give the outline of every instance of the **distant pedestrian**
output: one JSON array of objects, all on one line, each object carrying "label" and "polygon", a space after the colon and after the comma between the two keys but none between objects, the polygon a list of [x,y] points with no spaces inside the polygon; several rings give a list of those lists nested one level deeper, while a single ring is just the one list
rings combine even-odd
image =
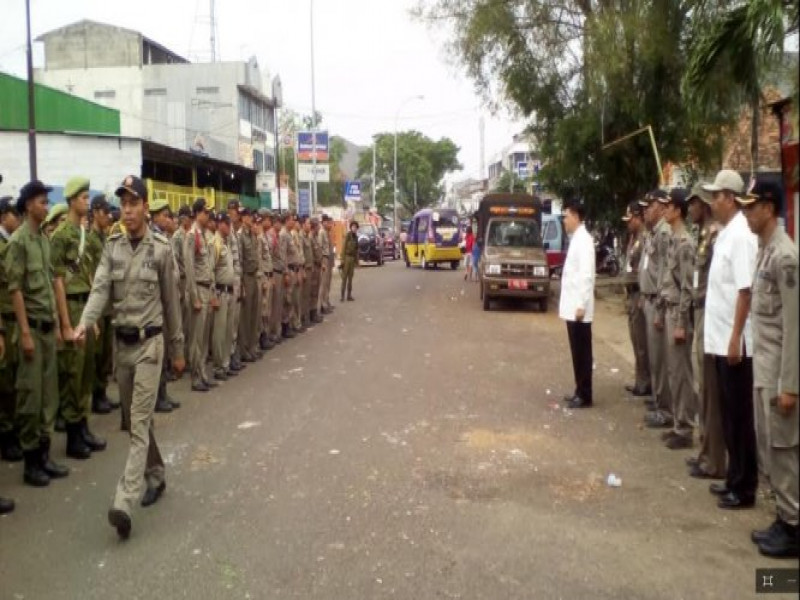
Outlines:
[{"label": "distant pedestrian", "polygon": [[472,253],[475,241],[473,230],[471,226],[468,226],[466,230],[464,244],[464,258],[466,271],[464,276],[464,280],[472,280],[473,267],[472,258]]},{"label": "distant pedestrian", "polygon": [[341,267],[342,271],[341,298],[341,302],[345,302],[345,293],[348,301],[353,301],[352,288],[355,269],[358,263],[358,244],[357,233],[360,225],[355,221],[351,221],[349,231],[345,238],[343,246]]},{"label": "distant pedestrian", "polygon": [[471,269],[475,276],[475,281],[480,281],[480,260],[482,249],[482,240],[476,237],[474,238],[473,245],[471,251]]},{"label": "distant pedestrian", "polygon": [[564,215],[564,225],[567,233],[571,238],[562,276],[559,315],[566,322],[572,358],[575,383],[575,393],[564,398],[569,408],[586,408],[592,406],[592,371],[593,365],[591,324],[594,312],[595,254],[594,243],[584,224],[585,208],[581,202],[571,202],[566,205]]}]

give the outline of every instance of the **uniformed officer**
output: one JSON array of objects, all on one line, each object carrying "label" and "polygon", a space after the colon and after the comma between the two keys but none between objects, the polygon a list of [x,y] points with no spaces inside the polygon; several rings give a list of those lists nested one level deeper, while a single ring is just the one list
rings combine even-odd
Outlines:
[{"label": "uniformed officer", "polygon": [[309,219],[309,230],[308,235],[310,240],[313,260],[312,273],[310,283],[310,311],[309,318],[312,323],[321,323],[323,319],[320,309],[320,296],[322,272],[324,259],[323,252],[319,236],[320,229],[320,221],[316,218]]},{"label": "uniformed officer", "polygon": [[189,206],[184,205],[179,208],[178,214],[179,226],[171,240],[172,250],[177,263],[179,272],[179,289],[182,311],[182,324],[185,345],[184,356],[189,356],[189,346],[191,339],[191,320],[192,310],[187,292],[187,285],[185,259],[188,235],[193,225],[192,211]]},{"label": "uniformed officer", "polygon": [[759,446],[763,441],[768,447],[767,453],[769,480],[776,497],[777,519],[768,529],[753,532],[752,538],[761,553],[768,556],[797,558],[800,554],[798,535],[799,516],[798,465],[800,458],[798,442],[798,362],[800,358],[798,346],[798,254],[796,245],[779,225],[777,219],[782,205],[780,187],[767,182],[757,181],[751,195],[735,198],[743,207],[750,228],[759,238],[759,247],[752,291],[751,313],[753,334],[753,372]]},{"label": "uniformed officer", "polygon": [[[92,395],[92,412],[99,414],[106,414],[112,410],[120,407],[119,402],[112,401],[107,394],[108,382],[113,370],[112,350],[113,346],[113,333],[111,329],[111,318],[110,308],[106,307],[103,315],[97,324],[97,339],[95,344],[93,388]],[[90,258],[92,273],[92,277],[98,266],[111,224],[111,206],[104,194],[98,194],[92,198],[90,206],[90,227],[86,237],[86,251]]]},{"label": "uniformed officer", "polygon": [[[4,363],[6,350],[5,343],[5,336],[6,332],[3,323],[2,317],[0,317],[0,369],[5,368]],[[11,499],[0,496],[0,515],[8,514],[15,509],[15,502]],[[4,198],[0,198],[0,206],[2,203]],[[2,406],[0,406],[0,410],[4,410]],[[22,458],[18,458],[14,460],[19,460]],[[4,415],[0,414],[0,418]]]},{"label": "uniformed officer", "polygon": [[206,365],[209,349],[208,325],[212,310],[216,310],[219,304],[213,292],[214,286],[214,263],[206,228],[210,218],[205,199],[199,198],[193,203],[192,210],[194,222],[187,236],[184,258],[187,278],[187,292],[192,309],[191,322],[192,340],[190,346],[191,390],[199,392],[207,392],[217,385],[207,376]]},{"label": "uniformed officer", "polygon": [[89,179],[82,177],[74,177],[67,182],[64,188],[64,195],[67,200],[68,211],[66,219],[56,228],[51,238],[51,253],[54,276],[54,289],[63,343],[58,352],[59,387],[61,404],[61,414],[65,422],[67,436],[66,455],[81,460],[90,458],[92,452],[105,450],[106,441],[96,436],[89,430],[88,421],[95,368],[94,361],[94,335],[90,336],[82,343],[77,343],[73,338],[73,325],[77,324],[88,299],[94,273],[91,254],[87,250],[87,233],[82,221],[89,211]]},{"label": "uniformed officer", "polygon": [[331,237],[331,231],[333,224],[332,219],[327,215],[323,215],[322,220],[322,226],[319,233],[319,241],[322,248],[323,256],[323,265],[320,298],[321,314],[326,315],[332,313],[334,308],[330,301],[330,291],[332,280],[333,271],[335,264],[335,251]]},{"label": "uniformed officer", "polygon": [[23,222],[10,238],[4,259],[4,269],[17,323],[19,336],[19,364],[17,370],[17,418],[20,429],[19,437],[25,460],[24,482],[35,487],[47,486],[52,478],[66,477],[70,470],[53,462],[50,457],[51,438],[58,405],[58,391],[56,341],[57,314],[52,284],[53,279],[50,242],[39,231],[47,215],[48,193],[52,190],[37,179],[24,185],[17,200],[17,213],[24,216]]},{"label": "uniformed officer", "polygon": [[636,397],[649,397],[652,393],[650,367],[647,349],[647,324],[641,300],[639,281],[639,272],[644,245],[643,240],[643,211],[638,201],[634,201],[629,204],[622,220],[626,223],[629,236],[625,259],[624,275],[626,295],[626,309],[628,317],[628,326],[635,359],[635,378],[634,383],[626,386],[626,390]]},{"label": "uniformed officer", "polygon": [[19,335],[15,316],[4,268],[4,260],[10,238],[19,225],[19,218],[11,196],[0,197],[0,319],[2,334],[4,351],[0,357],[0,456],[4,461],[17,462],[23,459],[22,450],[19,445],[16,420],[16,394],[15,385],[19,354],[15,345]]},{"label": "uniformed officer", "polygon": [[273,268],[272,304],[270,314],[270,322],[269,335],[271,343],[276,344],[282,342],[282,317],[284,298],[286,271],[286,258],[279,241],[279,235],[282,226],[278,215],[273,215],[271,228],[265,232],[267,241],[269,245]]},{"label": "uniformed officer", "polygon": [[272,299],[274,291],[273,278],[274,267],[270,242],[266,232],[271,231],[272,223],[271,214],[267,209],[263,209],[258,212],[260,221],[257,230],[261,252],[261,305],[259,327],[260,331],[259,338],[259,346],[263,352],[272,349],[275,344],[270,338],[272,311]]},{"label": "uniformed officer", "polygon": [[241,217],[239,213],[240,204],[238,200],[231,200],[226,207],[230,225],[230,232],[227,239],[234,271],[234,297],[231,308],[232,342],[230,351],[231,355],[228,369],[237,373],[245,367],[241,362],[241,354],[239,340],[239,334],[242,300],[242,282],[243,272],[242,268],[240,235],[241,227]]},{"label": "uniformed officer", "polygon": [[293,243],[293,256],[290,256],[290,269],[293,264],[296,280],[290,297],[291,303],[291,328],[297,333],[303,333],[307,330],[303,323],[301,309],[303,288],[305,280],[305,269],[304,267],[305,259],[302,242],[300,234],[301,226],[298,218],[293,216],[290,229],[291,239]]},{"label": "uniformed officer", "polygon": [[653,393],[652,411],[646,414],[645,423],[650,428],[671,428],[673,423],[671,411],[670,387],[667,375],[667,364],[665,353],[664,315],[658,308],[658,301],[663,272],[666,267],[667,254],[672,233],[663,216],[665,206],[656,199],[666,197],[666,191],[658,189],[648,194],[642,203],[645,208],[645,222],[652,231],[646,240],[640,273],[640,290],[644,299],[643,306],[647,322],[648,349]]},{"label": "uniformed officer", "polygon": [[311,313],[312,306],[311,301],[312,281],[314,270],[314,260],[313,247],[310,234],[311,230],[310,218],[306,217],[299,224],[299,236],[303,253],[303,283],[301,291],[301,300],[300,304],[301,324],[304,328],[311,326]]},{"label": "uniformed officer", "polygon": [[353,302],[352,289],[354,274],[358,261],[358,246],[357,233],[359,226],[358,222],[352,221],[349,226],[349,231],[345,238],[342,253],[342,263],[341,267],[342,271],[341,302],[345,302],[345,293],[347,293],[347,300]]},{"label": "uniformed officer", "polygon": [[66,217],[68,210],[68,205],[65,203],[61,203],[51,206],[42,225],[44,235],[49,239],[55,230]]},{"label": "uniformed officer", "polygon": [[279,235],[279,241],[281,252],[284,257],[287,270],[284,274],[284,302],[282,312],[282,337],[287,339],[295,337],[293,326],[293,296],[298,285],[299,259],[298,251],[292,236],[293,220],[291,215],[285,215],[282,219],[282,226]]},{"label": "uniformed officer", "polygon": [[685,225],[688,208],[686,200],[688,193],[685,189],[676,187],[669,190],[666,198],[658,198],[658,202],[664,205],[664,220],[670,226],[672,233],[668,250],[666,267],[663,271],[658,302],[659,311],[664,314],[665,352],[672,405],[673,428],[662,437],[668,449],[683,449],[693,447],[693,424],[696,414],[696,399],[693,381],[691,346],[693,337],[692,322],[692,297],[695,244]]},{"label": "uniformed officer", "polygon": [[235,274],[232,255],[230,249],[230,220],[227,214],[220,212],[217,216],[217,230],[214,237],[213,246],[215,262],[215,271],[216,293],[219,303],[219,308],[214,315],[212,339],[212,349],[214,373],[215,379],[224,381],[237,373],[230,369],[231,352],[233,336],[233,309],[238,299],[235,294]]},{"label": "uniformed officer", "polygon": [[75,333],[76,339],[82,339],[101,315],[106,304],[111,301],[115,331],[115,375],[119,388],[123,411],[130,416],[130,444],[125,470],[118,483],[113,504],[108,513],[109,522],[123,540],[130,535],[133,506],[139,499],[144,507],[157,501],[165,489],[164,466],[153,432],[153,414],[167,341],[175,373],[181,373],[185,366],[178,294],[172,250],[167,238],[147,228],[147,189],[141,179],[129,175],[115,192],[120,199],[127,233],[110,236],[95,277],[91,294]]},{"label": "uniformed officer", "polygon": [[254,218],[251,210],[243,206],[240,210],[242,225],[239,236],[243,274],[243,284],[241,314],[239,332],[239,343],[242,359],[245,363],[253,363],[263,355],[258,347],[258,327],[261,303],[260,273],[261,265],[260,251],[257,234],[254,230]]},{"label": "uniformed officer", "polygon": [[716,369],[713,357],[705,353],[704,338],[705,316],[705,303],[709,270],[713,254],[714,245],[719,230],[711,212],[710,203],[712,197],[698,186],[692,190],[689,199],[689,210],[691,221],[695,225],[697,238],[693,282],[694,334],[694,373],[695,389],[699,402],[698,420],[700,449],[697,457],[690,457],[687,461],[690,476],[702,479],[721,479],[725,477],[726,469],[726,454],[719,405],[719,392]]}]

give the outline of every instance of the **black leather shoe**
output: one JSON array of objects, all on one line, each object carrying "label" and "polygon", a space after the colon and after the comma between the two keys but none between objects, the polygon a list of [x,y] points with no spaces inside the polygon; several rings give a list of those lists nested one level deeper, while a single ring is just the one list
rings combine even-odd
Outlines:
[{"label": "black leather shoe", "polygon": [[0,498],[0,515],[7,514],[13,512],[15,507],[15,504],[13,500],[1,497]]},{"label": "black leather shoe", "polygon": [[214,379],[218,381],[227,381],[228,377],[226,373],[221,371],[219,371],[214,373]]},{"label": "black leather shoe", "polygon": [[204,381],[203,383],[210,389],[212,389],[218,387],[219,384],[215,382],[211,381]]},{"label": "black leather shoe", "polygon": [[24,482],[29,485],[35,487],[44,487],[48,486],[50,482],[50,478],[41,467],[40,452],[39,448],[31,451],[25,451],[24,454],[25,465],[24,470]]},{"label": "black leather shoe", "polygon": [[571,401],[567,403],[567,407],[571,409],[589,408],[593,405],[591,401],[587,401],[577,396],[575,396]]},{"label": "black leather shoe", "polygon": [[717,505],[720,509],[734,510],[745,509],[753,507],[755,504],[755,497],[747,497],[730,491],[729,493],[719,498]]},{"label": "black leather shoe", "polygon": [[727,487],[726,482],[721,483],[714,483],[710,484],[709,488],[709,492],[714,495],[720,496],[724,496],[730,493],[730,491]]},{"label": "black leather shoe", "polygon": [[155,412],[160,413],[171,413],[173,409],[171,404],[165,397],[157,399],[155,407]]},{"label": "black leather shoe", "polygon": [[573,394],[567,394],[569,395],[564,395],[562,399],[563,402],[568,403],[574,400],[577,396]]},{"label": "black leather shoe", "polygon": [[181,406],[181,402],[178,401],[167,395],[166,397],[166,401],[170,404],[173,410],[179,409]]},{"label": "black leather shoe", "polygon": [[630,392],[633,396],[638,397],[648,397],[652,395],[652,391],[650,386],[642,388],[633,388]]},{"label": "black leather shoe", "polygon": [[108,519],[110,524],[115,527],[118,535],[121,539],[125,540],[129,538],[130,533],[132,526],[130,517],[124,511],[111,508],[108,513]]},{"label": "black leather shoe", "polygon": [[141,501],[141,507],[147,507],[157,502],[160,498],[164,492],[166,488],[166,484],[162,481],[160,485],[156,487],[152,487],[148,486],[143,497]]},{"label": "black leather shoe", "polygon": [[109,414],[112,410],[112,409],[106,398],[104,393],[97,391],[93,393],[92,398],[91,409],[93,413],[98,414]]},{"label": "black leather shoe", "polygon": [[674,431],[675,430],[670,429],[670,430],[663,432],[660,436],[661,440],[665,442],[669,441],[671,439],[677,435]]},{"label": "black leather shoe", "polygon": [[688,449],[693,447],[693,441],[691,437],[686,437],[681,435],[675,434],[671,438],[667,440],[665,445],[669,449],[673,450]]},{"label": "black leather shoe", "polygon": [[241,359],[243,363],[253,363],[255,362],[255,358],[249,355],[242,355]]},{"label": "black leather shoe", "polygon": [[694,478],[701,479],[724,479],[724,477],[708,473],[698,464],[695,464],[690,467],[689,471],[689,475]]},{"label": "black leather shoe", "polygon": [[88,427],[88,421],[84,418],[80,423],[80,431],[83,442],[87,445],[92,452],[96,452],[105,450],[107,446],[106,440],[95,435]]},{"label": "black leather shoe", "polygon": [[777,558],[798,558],[800,551],[798,540],[798,526],[792,526],[779,519],[777,526],[769,537],[758,543],[760,553],[766,556]]},{"label": "black leather shoe", "polygon": [[760,544],[768,539],[773,535],[777,528],[781,528],[782,524],[781,519],[776,518],[774,522],[767,528],[763,530],[753,530],[751,533],[751,541],[756,544]]},{"label": "black leather shoe", "polygon": [[671,428],[673,425],[673,419],[663,414],[662,412],[654,411],[646,414],[644,420],[647,427],[652,429],[665,428]]},{"label": "black leather shoe", "polygon": [[211,389],[203,382],[196,384],[192,384],[191,389],[192,391],[197,392],[207,392]]},{"label": "black leather shoe", "polygon": [[685,463],[688,467],[692,467],[700,464],[699,459],[698,457],[690,456],[685,459]]}]

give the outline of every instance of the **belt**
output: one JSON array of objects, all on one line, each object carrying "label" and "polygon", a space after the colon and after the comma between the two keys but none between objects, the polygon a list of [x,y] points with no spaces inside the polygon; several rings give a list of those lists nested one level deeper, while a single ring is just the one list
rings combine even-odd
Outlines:
[{"label": "belt", "polygon": [[263,274],[269,279],[271,279],[273,276],[273,272],[267,272]]},{"label": "belt", "polygon": [[66,294],[66,298],[69,300],[84,302],[87,302],[89,297],[89,292],[83,293],[71,293]]},{"label": "belt", "polygon": [[638,283],[628,283],[630,284],[625,284],[625,288],[628,293],[632,294],[640,292],[640,287]]},{"label": "belt", "polygon": [[246,272],[245,271],[244,276],[249,277],[257,277],[258,273],[256,272]]},{"label": "belt", "polygon": [[289,266],[289,270],[296,273],[297,272],[299,272],[299,266],[295,266],[291,265]]},{"label": "belt", "polygon": [[313,266],[307,266],[306,268],[305,266],[305,271],[309,272],[312,271],[313,271]]},{"label": "belt", "polygon": [[216,284],[216,287],[215,285],[217,291],[229,293],[233,293],[234,290],[233,285]]},{"label": "belt", "polygon": [[649,293],[651,294],[646,293],[642,293],[642,294],[646,299],[651,301],[657,299],[657,294],[655,293]]},{"label": "belt", "polygon": [[316,267],[320,267],[321,269],[322,265],[322,261],[318,262],[315,262],[314,265]]},{"label": "belt", "polygon": [[[705,299],[703,298],[704,299],[693,300],[693,305],[695,309],[704,310],[705,304]],[[5,319],[5,315],[3,315],[4,320]]]},{"label": "belt", "polygon": [[284,271],[279,269],[273,269],[273,273],[279,274],[283,274]]},{"label": "belt", "polygon": [[209,282],[201,282],[197,281],[196,284],[196,285],[209,289],[211,288],[211,283]]},{"label": "belt", "polygon": [[55,323],[52,321],[47,321],[28,318],[28,324],[31,329],[34,329],[44,334],[47,334],[53,331],[55,327]]},{"label": "belt", "polygon": [[159,326],[147,326],[141,329],[133,327],[117,327],[115,330],[115,335],[118,340],[127,345],[135,345],[161,334],[163,330],[163,328]]}]

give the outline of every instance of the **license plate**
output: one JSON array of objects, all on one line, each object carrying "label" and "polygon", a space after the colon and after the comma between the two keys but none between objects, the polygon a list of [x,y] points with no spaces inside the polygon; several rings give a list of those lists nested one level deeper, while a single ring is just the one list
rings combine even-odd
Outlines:
[{"label": "license plate", "polygon": [[523,290],[527,289],[528,285],[526,280],[511,279],[508,283],[509,290],[510,289]]}]

